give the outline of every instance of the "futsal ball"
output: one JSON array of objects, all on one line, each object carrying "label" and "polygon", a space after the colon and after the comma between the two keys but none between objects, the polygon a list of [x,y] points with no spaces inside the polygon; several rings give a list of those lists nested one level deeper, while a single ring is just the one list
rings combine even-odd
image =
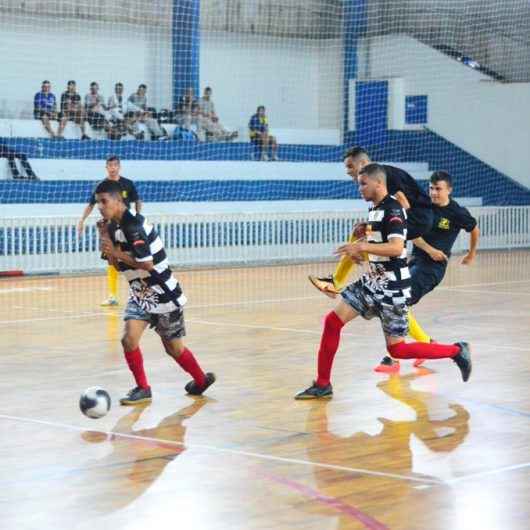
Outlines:
[{"label": "futsal ball", "polygon": [[106,415],[110,409],[111,403],[111,399],[107,391],[99,387],[90,387],[81,394],[79,404],[81,412],[87,417],[95,419],[100,418]]}]

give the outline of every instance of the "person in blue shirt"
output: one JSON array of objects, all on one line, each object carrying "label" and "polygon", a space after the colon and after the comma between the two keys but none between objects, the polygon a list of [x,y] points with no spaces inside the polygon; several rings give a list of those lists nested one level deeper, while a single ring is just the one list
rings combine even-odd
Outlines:
[{"label": "person in blue shirt", "polygon": [[54,120],[57,119],[56,97],[51,91],[51,83],[47,80],[43,80],[41,87],[41,91],[35,94],[34,99],[34,119],[41,120],[44,127],[52,139],[60,136],[54,132],[51,126],[50,120]]},{"label": "person in blue shirt", "polygon": [[[265,113],[265,106],[259,106],[256,113],[251,118],[249,122],[249,133],[251,142],[258,146],[260,153],[260,160],[265,161],[271,159],[277,162],[278,158],[277,153],[278,145],[275,137],[269,134],[269,129],[268,120]],[[270,147],[270,155],[268,153]]]}]

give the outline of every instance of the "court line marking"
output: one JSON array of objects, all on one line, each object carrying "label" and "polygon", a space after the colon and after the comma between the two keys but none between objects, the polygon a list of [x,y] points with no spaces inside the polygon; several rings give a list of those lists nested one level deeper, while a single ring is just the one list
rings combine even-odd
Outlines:
[{"label": "court line marking", "polygon": [[491,470],[480,472],[462,476],[454,479],[450,479],[446,480],[446,484],[451,485],[459,483],[464,481],[471,480],[505,472],[505,471],[509,471],[527,468],[530,467],[530,461],[525,463],[505,466]]},{"label": "court line marking", "polygon": [[530,283],[530,279],[526,280],[517,280],[507,281],[493,282],[489,282],[470,284],[465,284],[452,286],[442,287],[438,287],[435,289],[441,289],[448,290],[457,288],[461,287],[465,288],[470,287],[486,287],[500,285],[504,285],[524,283]]},{"label": "court line marking", "polygon": [[[333,509],[359,522],[369,530],[391,530],[387,526],[382,523],[368,514],[360,510],[356,507],[343,501],[339,498],[323,494],[319,491],[291,479],[277,475],[260,471],[257,475],[288,488],[323,505]],[[426,488],[431,487],[428,485],[420,485],[415,488]]]},{"label": "court line marking", "polygon": [[[324,299],[318,295],[305,297],[278,298],[280,299],[253,300],[237,302],[233,302],[214,304],[189,305],[186,310],[190,310],[215,307],[235,307],[245,305],[253,305],[271,303],[291,302],[291,301]],[[90,313],[83,313],[76,315],[68,315],[52,317],[45,317],[31,318],[16,320],[4,320],[0,321],[0,325],[5,325],[48,321],[68,319],[90,318],[109,315],[116,313],[104,312],[94,312]],[[437,290],[456,290],[469,287],[476,287],[499,285],[525,283],[530,283],[530,280],[523,280],[519,281],[508,281],[473,284],[465,284],[457,286],[445,287],[437,287]],[[40,310],[46,310],[44,307]]]},{"label": "court line marking", "polygon": [[[530,297],[530,291],[526,292],[522,292],[518,291],[519,292],[499,291],[488,291],[487,295],[498,295],[523,296]],[[478,294],[485,295],[484,291],[480,290],[455,287],[446,288],[446,290],[458,291],[458,292]]]},{"label": "court line marking", "polygon": [[193,449],[229,454],[282,463],[308,466],[347,472],[353,474],[372,476],[427,484],[445,485],[443,481],[436,479],[431,479],[399,474],[389,473],[372,470],[315,462],[305,460],[271,455],[255,452],[203,444],[190,444],[176,441],[116,432],[96,429],[89,429],[84,427],[56,422],[24,417],[0,414],[0,419],[43,425],[51,427],[60,428],[78,432],[84,432],[88,430],[111,436],[127,439],[134,441],[139,441],[166,446],[179,447],[184,447],[188,450]]},{"label": "court line marking", "polygon": [[22,287],[0,288],[0,295],[6,294],[27,292],[42,291],[50,291],[55,290],[55,287],[47,286],[36,286],[32,287]]}]

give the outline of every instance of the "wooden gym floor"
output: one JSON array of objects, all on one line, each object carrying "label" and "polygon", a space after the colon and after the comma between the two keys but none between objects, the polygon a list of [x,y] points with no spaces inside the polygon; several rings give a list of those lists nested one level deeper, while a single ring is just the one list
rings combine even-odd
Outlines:
[{"label": "wooden gym floor", "polygon": [[[218,380],[204,398],[190,398],[182,389],[188,378],[162,351],[155,333],[147,331],[143,343],[146,368],[155,395],[151,406],[127,409],[115,403],[133,385],[119,343],[125,284],[120,285],[122,308],[105,310],[98,305],[105,296],[105,276],[61,277],[5,280],[0,282],[0,357],[2,398],[0,404],[0,529],[92,529],[277,529],[527,530],[530,512],[530,252],[481,253],[472,269],[459,265],[459,257],[454,257],[444,284],[421,302],[415,311],[419,321],[439,341],[469,340],[474,346],[474,371],[468,384],[463,383],[455,366],[448,360],[427,363],[429,369],[415,370],[404,361],[401,376],[387,377],[371,371],[384,352],[379,323],[356,320],[345,329],[333,371],[334,399],[329,402],[297,402],[291,397],[313,379],[322,318],[334,304],[314,290],[306,280],[307,273],[329,273],[331,264],[284,266],[242,269],[185,271],[178,274],[190,301],[186,311],[188,344],[205,368],[217,373]],[[93,421],[81,415],[77,405],[80,391],[95,384],[107,388],[115,404],[105,418]]]}]

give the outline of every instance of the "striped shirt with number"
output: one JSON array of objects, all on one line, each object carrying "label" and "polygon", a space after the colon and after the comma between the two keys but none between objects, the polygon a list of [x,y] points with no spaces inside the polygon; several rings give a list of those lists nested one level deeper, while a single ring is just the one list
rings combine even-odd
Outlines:
[{"label": "striped shirt with number", "polygon": [[[399,305],[406,304],[410,296],[411,283],[409,270],[407,264],[407,252],[405,245],[399,257],[386,257],[368,253],[369,269],[361,278],[362,285],[384,305]],[[374,244],[388,243],[392,238],[399,238],[406,242],[407,232],[407,219],[405,211],[393,196],[388,195],[377,205],[370,209],[369,214],[367,232],[367,242]]]},{"label": "striped shirt with number", "polygon": [[120,221],[110,233],[111,239],[125,252],[139,263],[152,261],[154,269],[150,271],[139,269],[135,269],[120,261],[119,268],[128,280],[130,288],[130,298],[147,312],[157,314],[172,312],[185,304],[186,298],[178,282],[172,273],[162,241],[154,227],[139,214],[134,215],[127,210]]}]

